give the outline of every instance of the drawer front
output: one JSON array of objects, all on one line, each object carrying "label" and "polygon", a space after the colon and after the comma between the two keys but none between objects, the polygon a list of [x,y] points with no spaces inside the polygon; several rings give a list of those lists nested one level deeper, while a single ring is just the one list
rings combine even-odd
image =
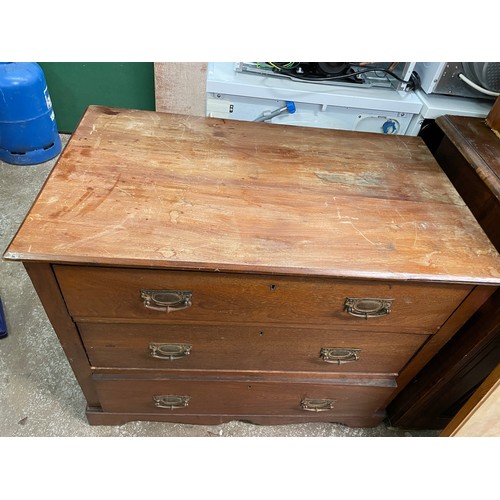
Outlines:
[{"label": "drawer front", "polygon": [[91,363],[95,367],[122,368],[136,368],[162,370],[191,370],[268,371],[313,371],[331,373],[349,373],[356,372],[397,374],[428,337],[424,335],[381,333],[335,332],[331,330],[220,325],[216,326],[189,325],[98,324],[82,323],[78,326]]},{"label": "drawer front", "polygon": [[[78,320],[107,319],[123,319],[154,322],[195,322],[218,323],[223,322],[310,325],[335,325],[350,329],[424,333],[434,333],[468,294],[470,287],[465,285],[426,284],[303,278],[199,272],[166,271],[69,266],[53,266],[70,312]],[[363,311],[375,310],[375,316],[355,312],[357,308]],[[357,303],[346,299],[376,299]],[[158,294],[154,300],[150,299],[151,289]]]},{"label": "drawer front", "polygon": [[357,414],[362,415],[371,415],[381,407],[393,391],[393,387],[281,382],[200,380],[151,380],[127,378],[116,379],[95,375],[94,380],[103,411],[112,412],[141,413],[177,415],[271,415],[275,414],[301,416],[321,411],[331,415],[333,420],[337,416]]}]

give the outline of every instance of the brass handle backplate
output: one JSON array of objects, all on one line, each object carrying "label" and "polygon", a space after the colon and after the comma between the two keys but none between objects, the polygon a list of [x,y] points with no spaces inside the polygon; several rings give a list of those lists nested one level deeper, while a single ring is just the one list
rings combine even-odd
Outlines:
[{"label": "brass handle backplate", "polygon": [[388,315],[391,311],[391,306],[394,299],[378,298],[346,298],[344,305],[344,310],[351,315],[367,319],[370,317],[378,317]]},{"label": "brass handle backplate", "polygon": [[336,400],[328,399],[306,399],[301,400],[300,404],[301,408],[306,411],[312,411],[316,412],[323,411],[327,411],[333,409],[336,402]]},{"label": "brass handle backplate", "polygon": [[173,312],[188,308],[192,305],[192,292],[183,290],[140,290],[140,296],[143,301],[143,306],[149,309],[170,313]]},{"label": "brass handle backplate", "polygon": [[354,348],[340,348],[330,347],[328,348],[321,348],[320,352],[320,356],[324,362],[339,364],[338,365],[357,361],[359,358],[359,353],[362,349]]},{"label": "brass handle backplate", "polygon": [[151,357],[168,360],[173,360],[177,359],[182,358],[189,355],[193,346],[189,344],[175,344],[153,343],[149,344],[150,353]]},{"label": "brass handle backplate", "polygon": [[176,409],[183,408],[187,407],[191,396],[167,395],[159,395],[157,396],[153,396],[153,401],[155,406],[159,408],[172,409],[170,410]]}]

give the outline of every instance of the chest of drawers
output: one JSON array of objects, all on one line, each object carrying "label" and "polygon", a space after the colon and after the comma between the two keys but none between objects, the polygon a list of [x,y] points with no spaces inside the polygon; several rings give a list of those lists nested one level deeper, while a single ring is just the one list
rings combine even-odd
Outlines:
[{"label": "chest of drawers", "polygon": [[87,418],[91,424],[120,424],[134,419],[213,424],[239,419],[265,424],[322,421],[338,422],[353,426],[376,426],[384,417],[385,408],[495,290],[500,282],[498,254],[420,139],[233,121],[90,106],[4,256],[23,262],[87,399]]}]

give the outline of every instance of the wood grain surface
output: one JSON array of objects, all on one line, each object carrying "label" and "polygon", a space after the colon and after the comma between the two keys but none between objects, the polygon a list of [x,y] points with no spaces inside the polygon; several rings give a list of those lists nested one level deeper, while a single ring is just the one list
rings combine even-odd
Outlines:
[{"label": "wood grain surface", "polygon": [[488,126],[483,119],[449,115],[445,115],[436,119],[436,122],[450,140],[458,150],[469,163],[471,167],[484,183],[499,200],[500,198],[500,190],[499,186],[500,170],[500,139],[495,136],[493,131]]},{"label": "wood grain surface", "polygon": [[[178,272],[161,270],[68,266],[55,265],[54,269],[69,312],[78,321],[112,320],[157,323],[240,323],[275,324],[292,326],[313,325],[337,326],[348,330],[377,331],[434,334],[469,294],[471,287],[467,285],[401,283],[359,280],[346,280],[230,273]],[[192,292],[192,306],[168,313],[145,307],[140,290],[186,290]],[[375,297],[392,300],[390,314],[368,318],[350,315],[345,309],[345,300],[349,298]]]},{"label": "wood grain surface", "polygon": [[[397,374],[406,363],[427,339],[426,335],[353,332],[347,334],[343,331],[305,328],[288,328],[268,326],[183,325],[108,324],[80,323],[78,327],[93,367],[122,368],[134,367],[144,369],[169,371],[174,370],[210,370],[257,371],[322,372],[326,374],[348,373]],[[169,344],[186,344],[192,346],[189,355],[175,359],[160,359],[151,355],[150,343]],[[340,364],[325,361],[321,355],[321,348],[359,349],[358,359]]]},{"label": "wood grain surface", "polygon": [[[351,383],[344,385],[340,380],[337,384],[296,381],[290,376],[287,382],[276,383],[271,380],[263,381],[250,380],[246,381],[202,378],[182,379],[144,379],[122,376],[95,375],[94,379],[103,410],[115,412],[126,412],[185,415],[200,414],[210,415],[237,414],[243,415],[262,414],[301,415],[312,413],[301,408],[301,401],[308,399],[329,399],[335,401],[333,410],[322,412],[325,421],[355,414],[370,416],[380,407],[386,397],[391,393],[392,387],[381,385],[355,385]],[[184,395],[190,398],[187,408],[166,409],[155,407],[153,400],[154,395]]]},{"label": "wood grain surface", "polygon": [[6,259],[199,270],[257,272],[324,276],[500,284],[499,256],[420,138],[247,122],[90,106],[6,254]]}]

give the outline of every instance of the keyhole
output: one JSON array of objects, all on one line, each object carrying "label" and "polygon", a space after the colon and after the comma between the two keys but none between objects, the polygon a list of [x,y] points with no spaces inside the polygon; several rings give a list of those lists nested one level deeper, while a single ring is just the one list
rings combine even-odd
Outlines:
[{"label": "keyhole", "polygon": [[276,290],[278,285],[276,284],[271,284],[270,287],[271,291],[275,291]]},{"label": "keyhole", "polygon": [[261,330],[259,333],[260,336],[263,336],[264,334],[263,330],[262,332]]}]

